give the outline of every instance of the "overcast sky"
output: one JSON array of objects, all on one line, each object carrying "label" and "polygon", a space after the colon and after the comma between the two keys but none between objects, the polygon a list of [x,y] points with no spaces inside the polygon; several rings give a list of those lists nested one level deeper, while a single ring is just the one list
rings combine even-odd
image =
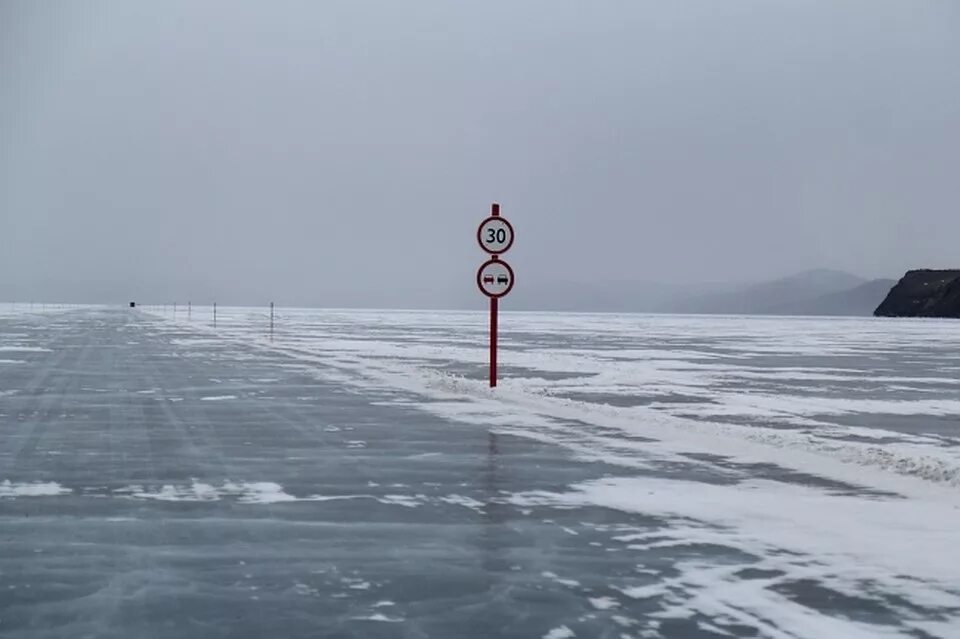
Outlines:
[{"label": "overcast sky", "polygon": [[907,267],[960,267],[960,1],[946,0],[432,1],[48,2],[1,0],[0,5],[0,297],[112,300],[154,298],[343,305],[457,305],[461,299],[483,304],[473,281],[483,255],[475,243],[475,227],[497,200],[518,231],[509,257],[519,279],[514,294],[563,280],[654,280],[672,282],[757,280],[821,266],[865,275],[899,277]]}]

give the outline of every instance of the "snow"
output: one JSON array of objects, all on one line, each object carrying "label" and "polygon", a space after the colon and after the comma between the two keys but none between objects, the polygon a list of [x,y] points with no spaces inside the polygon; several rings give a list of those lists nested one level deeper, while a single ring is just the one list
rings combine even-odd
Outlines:
[{"label": "snow", "polygon": [[[875,499],[829,493],[817,488],[758,479],[727,485],[643,477],[603,479],[575,486],[570,493],[533,492],[511,496],[511,501],[521,504],[599,505],[621,510],[698,521],[696,526],[677,523],[683,534],[668,533],[681,543],[718,543],[739,548],[751,554],[764,554],[766,548],[779,548],[819,557],[836,565],[842,561],[863,562],[882,569],[888,575],[910,574],[947,583],[958,576],[958,567],[942,560],[951,554],[956,543],[956,531],[960,529],[960,507],[944,508],[939,503],[904,499]],[[621,541],[640,541],[633,536],[622,536]],[[904,539],[912,540],[910,549],[904,547]],[[647,546],[663,545],[662,541]]]},{"label": "snow", "polygon": [[378,500],[380,503],[392,505],[398,505],[410,508],[415,508],[422,504],[422,500],[417,497],[402,495],[386,495]]},{"label": "snow", "polygon": [[564,585],[570,587],[578,587],[581,585],[579,581],[571,579],[565,579],[560,577],[556,574],[549,571],[545,571],[540,574],[544,577],[551,580],[559,584]]},{"label": "snow", "polygon": [[[151,489],[136,484],[112,490],[115,496],[133,499],[179,502],[219,501],[225,497],[235,497],[239,502],[255,504],[268,504],[281,502],[298,501],[298,498],[284,492],[283,487],[273,482],[264,481],[252,482],[237,482],[227,481],[218,487],[202,482],[194,481],[188,485],[167,484]],[[307,501],[319,501],[324,499],[319,496],[311,496],[301,499]]]},{"label": "snow", "polygon": [[657,584],[645,586],[639,586],[624,588],[614,587],[618,590],[631,599],[642,599],[661,596],[668,592],[665,586]]},{"label": "snow", "polygon": [[381,613],[375,613],[368,616],[354,617],[355,620],[380,622],[395,623],[399,623],[404,621],[404,619],[400,617],[390,617]]},{"label": "snow", "polygon": [[345,578],[341,580],[349,589],[356,590],[369,590],[373,585],[369,582],[359,578]]},{"label": "snow", "polygon": [[599,610],[605,610],[619,607],[619,602],[611,597],[593,597],[587,599],[593,607]]},{"label": "snow", "polygon": [[44,482],[22,483],[12,482],[9,480],[5,480],[0,483],[0,498],[57,496],[71,493],[71,489],[65,488],[55,482]]},{"label": "snow", "polygon": [[543,639],[569,639],[575,637],[575,633],[566,626],[561,626],[551,630],[543,636]]},{"label": "snow", "polygon": [[239,484],[233,484],[229,483],[224,485],[224,490],[229,494],[235,494],[239,495],[239,501],[247,503],[264,504],[297,501],[297,498],[284,492],[283,487],[273,482],[261,481],[263,482],[250,482]]},{"label": "snow", "polygon": [[439,501],[449,504],[462,506],[475,511],[482,511],[484,504],[470,497],[459,495],[449,495],[439,499]]},{"label": "snow", "polygon": [[[568,493],[533,492],[510,497],[515,504],[574,506],[592,505],[663,517],[671,526],[653,532],[616,537],[634,550],[711,545],[734,549],[756,559],[746,566],[771,570],[782,576],[744,581],[735,575],[745,565],[720,566],[694,562],[676,565],[681,575],[637,587],[615,588],[631,599],[661,598],[671,602],[665,613],[687,618],[695,611],[711,617],[725,615],[736,621],[741,610],[752,610],[752,624],[758,618],[777,618],[780,628],[788,627],[798,636],[871,636],[865,628],[854,631],[813,616],[768,586],[810,578],[841,592],[861,594],[866,584],[918,605],[960,611],[957,563],[945,559],[955,555],[956,530],[960,529],[960,508],[907,499],[875,499],[830,494],[818,489],[757,479],[733,485],[717,485],[642,477],[604,479],[576,486]],[[910,619],[906,624],[922,629]]]}]

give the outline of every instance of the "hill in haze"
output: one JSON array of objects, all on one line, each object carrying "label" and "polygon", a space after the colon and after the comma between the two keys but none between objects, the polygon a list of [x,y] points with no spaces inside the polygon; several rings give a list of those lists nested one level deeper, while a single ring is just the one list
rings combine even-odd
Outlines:
[{"label": "hill in haze", "polygon": [[860,316],[870,316],[876,307],[878,300],[882,300],[897,282],[891,279],[876,279],[867,281],[850,289],[829,293],[806,299],[800,299],[790,303],[781,305],[771,310],[771,314],[786,315]]},{"label": "hill in haze", "polygon": [[845,272],[826,269],[816,269],[768,281],[740,285],[707,283],[687,285],[670,285],[653,282],[614,282],[584,285],[557,284],[527,288],[523,295],[510,300],[512,309],[536,310],[713,314],[733,314],[870,316],[896,281],[885,279],[868,280]]},{"label": "hill in haze", "polygon": [[751,285],[732,291],[690,298],[680,302],[674,307],[674,312],[721,314],[821,315],[848,316],[869,316],[894,284],[894,280],[884,279],[868,280],[845,272],[825,269],[817,269],[774,280]]},{"label": "hill in haze", "polygon": [[808,314],[808,302],[826,296],[853,289],[866,283],[864,279],[844,272],[825,269],[817,269],[774,280],[749,285],[730,291],[692,297],[678,302],[673,308],[673,312],[721,314],[783,314],[785,309],[802,314]]}]

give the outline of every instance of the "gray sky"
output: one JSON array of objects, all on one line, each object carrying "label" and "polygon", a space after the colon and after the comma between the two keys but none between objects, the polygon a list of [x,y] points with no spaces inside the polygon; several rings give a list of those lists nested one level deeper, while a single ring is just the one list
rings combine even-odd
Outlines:
[{"label": "gray sky", "polygon": [[960,266],[960,4],[954,0],[495,1],[153,2],[45,2],[2,0],[0,4],[0,297],[122,300],[126,297],[342,305],[483,305],[473,277],[483,258],[473,231],[495,199],[518,230],[509,258],[519,278],[514,294],[563,280],[753,281],[819,266],[898,278],[906,268]]}]

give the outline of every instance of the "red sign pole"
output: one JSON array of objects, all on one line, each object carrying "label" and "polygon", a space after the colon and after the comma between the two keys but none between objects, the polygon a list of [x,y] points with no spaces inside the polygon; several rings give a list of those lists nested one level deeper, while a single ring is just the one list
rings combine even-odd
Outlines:
[{"label": "red sign pole", "polygon": [[498,298],[490,298],[490,387],[497,387],[497,350],[498,328]]},{"label": "red sign pole", "polygon": [[[490,297],[490,387],[497,387],[497,382],[498,317],[498,298]],[[495,217],[500,215],[500,205],[494,202],[491,207],[491,215]],[[492,257],[497,260],[497,255]]]}]

